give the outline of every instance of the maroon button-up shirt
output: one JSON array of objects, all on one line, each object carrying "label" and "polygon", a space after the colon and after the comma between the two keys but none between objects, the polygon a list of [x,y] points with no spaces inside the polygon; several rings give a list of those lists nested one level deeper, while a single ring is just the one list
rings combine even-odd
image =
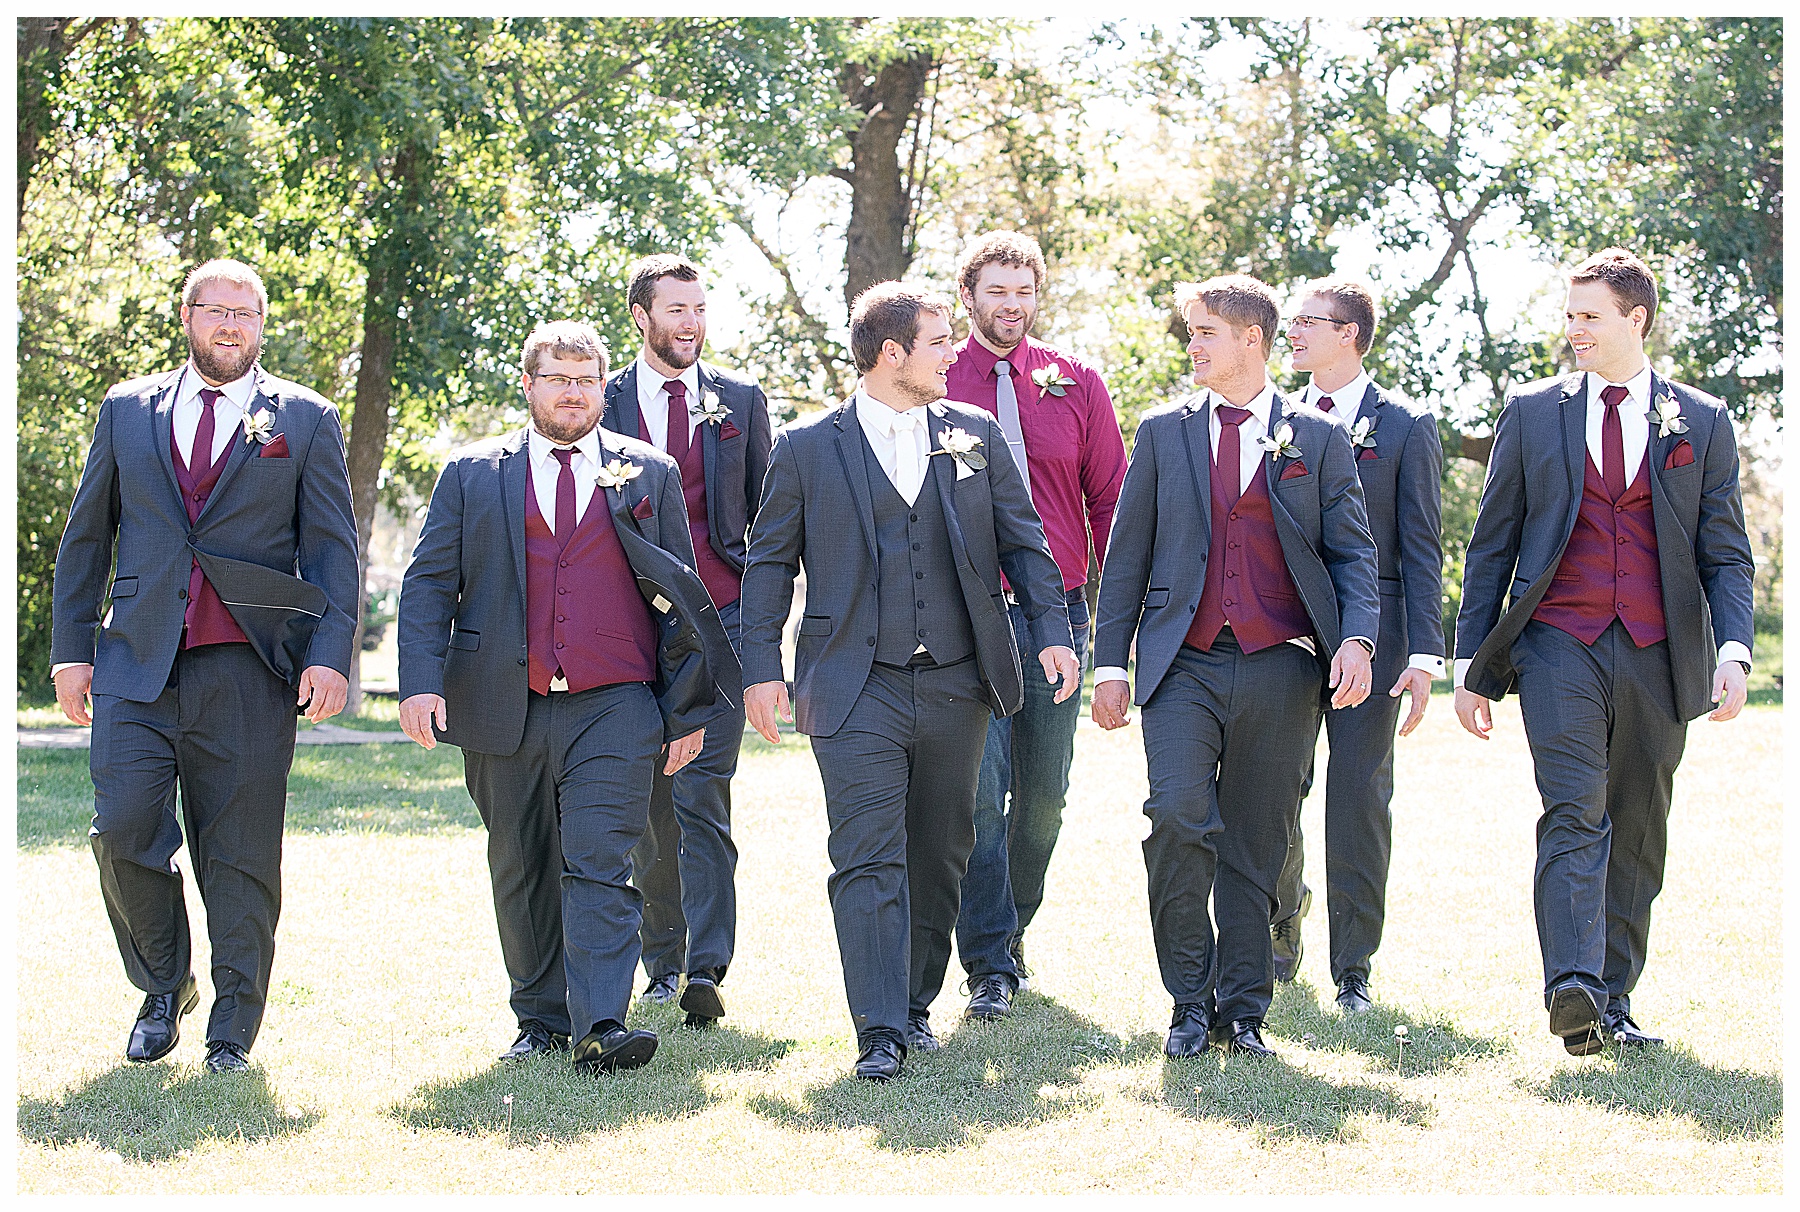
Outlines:
[{"label": "maroon button-up shirt", "polygon": [[[1097,565],[1103,564],[1108,535],[1127,462],[1120,427],[1106,387],[1099,374],[1077,360],[1026,338],[1009,354],[1029,468],[1031,493],[1067,591],[1085,584],[1088,578],[1088,543],[1090,526]],[[948,398],[998,415],[995,364],[1000,358],[972,335],[956,347],[957,360],[947,371]],[[1073,383],[1061,397],[1042,391],[1030,374],[1055,362]]]}]

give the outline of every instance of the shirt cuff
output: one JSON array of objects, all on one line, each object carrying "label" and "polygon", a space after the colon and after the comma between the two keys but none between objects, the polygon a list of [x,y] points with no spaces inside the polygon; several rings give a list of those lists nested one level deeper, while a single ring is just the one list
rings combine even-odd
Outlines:
[{"label": "shirt cuff", "polygon": [[1355,640],[1363,644],[1368,651],[1369,656],[1372,662],[1375,652],[1376,645],[1374,641],[1368,637],[1357,635],[1344,637],[1347,640]]},{"label": "shirt cuff", "polygon": [[1443,657],[1431,654],[1415,653],[1409,655],[1408,668],[1415,668],[1425,671],[1434,679],[1441,679],[1446,675],[1445,662]]},{"label": "shirt cuff", "polygon": [[1740,661],[1750,665],[1752,659],[1750,649],[1740,641],[1730,640],[1720,645],[1718,652],[1718,665],[1722,665],[1728,661]]},{"label": "shirt cuff", "polygon": [[1109,681],[1129,681],[1128,670],[1123,667],[1104,666],[1095,668],[1094,682],[1096,686]]},{"label": "shirt cuff", "polygon": [[[51,671],[51,675],[52,679],[63,670],[85,664],[91,664],[86,662],[66,662],[53,664]],[[1743,647],[1740,643],[1737,647],[1741,648]],[[1746,654],[1745,659],[1747,659],[1747,649]]]},{"label": "shirt cuff", "polygon": [[1454,669],[1453,688],[1463,690],[1465,677],[1468,669],[1472,663],[1472,658],[1454,660]]}]

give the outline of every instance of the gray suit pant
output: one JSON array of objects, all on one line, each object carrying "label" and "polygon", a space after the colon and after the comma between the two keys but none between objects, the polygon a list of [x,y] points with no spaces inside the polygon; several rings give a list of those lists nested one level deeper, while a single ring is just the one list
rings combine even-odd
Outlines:
[{"label": "gray suit pant", "polygon": [[488,857],[503,958],[512,986],[511,1004],[521,1027],[534,1022],[548,1031],[579,1037],[601,1022],[625,1023],[638,956],[642,898],[631,884],[631,854],[644,830],[654,767],[663,742],[663,723],[655,699],[646,683],[628,683],[583,691],[530,695],[523,738],[517,751],[507,757],[464,751],[466,784],[489,832]]},{"label": "gray suit pant", "polygon": [[974,795],[991,713],[974,659],[954,665],[911,670],[876,664],[843,725],[831,735],[813,737],[812,748],[821,772],[829,827],[828,852],[834,870],[827,883],[837,933],[848,1001],[860,1042],[878,1027],[904,1034],[908,1013],[926,1013],[942,986],[959,907],[961,883],[974,842]]},{"label": "gray suit pant", "polygon": [[[736,915],[735,869],[738,855],[730,830],[731,792],[743,736],[744,716],[741,705],[736,712],[708,724],[701,754],[671,777],[658,764],[649,809],[648,827],[634,854],[634,882],[643,896],[642,964],[650,977],[708,970],[721,980],[734,955]],[[738,638],[738,602],[719,608],[720,621],[735,644]]]},{"label": "gray suit pant", "polygon": [[98,864],[103,898],[130,982],[150,994],[175,991],[191,968],[191,940],[180,872],[173,859],[183,840],[175,809],[178,787],[195,881],[207,911],[214,1001],[207,1027],[207,1042],[229,1041],[248,1051],[257,1038],[266,1003],[281,896],[280,871],[286,788],[295,746],[295,694],[244,642],[184,649],[176,657],[169,684],[157,699],[147,703],[94,694],[90,762],[96,805],[89,839]]},{"label": "gray suit pant", "polygon": [[1629,1013],[1629,997],[1645,964],[1651,905],[1662,886],[1673,775],[1685,748],[1686,722],[1677,717],[1666,640],[1640,649],[1616,619],[1592,646],[1546,623],[1530,621],[1512,648],[1525,730],[1544,807],[1538,822],[1534,902],[1547,991],[1569,978],[1583,982],[1606,1007]]},{"label": "gray suit pant", "polygon": [[1321,714],[1321,673],[1316,658],[1293,644],[1281,644],[1245,655],[1227,631],[1205,652],[1184,645],[1141,714],[1149,777],[1149,836],[1143,841],[1152,928],[1163,984],[1175,1003],[1199,1003],[1215,1021],[1263,1020],[1273,993],[1273,956],[1269,929],[1300,792],[1316,740]]}]

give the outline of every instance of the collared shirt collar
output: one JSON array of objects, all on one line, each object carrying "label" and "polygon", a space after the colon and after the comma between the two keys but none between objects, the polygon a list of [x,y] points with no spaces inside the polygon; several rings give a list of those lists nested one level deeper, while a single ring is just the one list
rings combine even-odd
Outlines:
[{"label": "collared shirt collar", "polygon": [[[1276,385],[1266,380],[1263,389],[1247,404],[1242,406],[1248,409],[1266,431],[1273,406]],[[1232,406],[1229,400],[1218,393],[1209,389],[1209,401],[1216,408],[1222,406]]]},{"label": "collared shirt collar", "polygon": [[[248,371],[237,379],[222,385],[218,389],[225,398],[247,413],[256,393],[256,368],[254,364]],[[209,386],[190,358],[185,367],[177,392],[175,403],[182,404],[197,398],[200,391]]]},{"label": "collared shirt collar", "polygon": [[[551,452],[565,445],[553,442],[538,431],[533,422],[528,429],[528,450],[534,469],[540,469],[553,462]],[[596,469],[600,466],[600,438],[597,427],[572,444],[579,454],[584,455]]]},{"label": "collared shirt collar", "polygon": [[998,355],[971,333],[958,356],[969,360],[978,375],[984,378],[997,378],[996,363],[1004,356],[1015,371],[1019,371],[1032,346],[1030,338],[1025,336],[1007,355]]},{"label": "collared shirt collar", "polygon": [[[871,396],[860,384],[855,393],[855,408],[860,422],[889,438],[894,438],[898,414],[895,410]],[[928,405],[920,405],[905,411],[917,413],[922,422],[928,420]]]},{"label": "collared shirt collar", "polygon": [[1339,390],[1327,393],[1319,389],[1315,381],[1310,381],[1302,394],[1303,402],[1317,409],[1319,399],[1329,395],[1333,402],[1333,414],[1349,420],[1354,418],[1371,383],[1370,377],[1366,370],[1359,372],[1356,378]]},{"label": "collared shirt collar", "polygon": [[[1652,370],[1647,361],[1637,374],[1622,384],[1628,391],[1631,403],[1639,410],[1648,413],[1650,406],[1652,387]],[[1608,383],[1600,374],[1591,371],[1586,373],[1587,387],[1587,402],[1590,407],[1602,405],[1601,392]]]},{"label": "collared shirt collar", "polygon": [[[640,401],[652,401],[661,398],[666,384],[670,381],[669,377],[649,366],[641,351],[636,360]],[[698,359],[676,376],[686,387],[688,405],[691,411],[699,405]]]}]

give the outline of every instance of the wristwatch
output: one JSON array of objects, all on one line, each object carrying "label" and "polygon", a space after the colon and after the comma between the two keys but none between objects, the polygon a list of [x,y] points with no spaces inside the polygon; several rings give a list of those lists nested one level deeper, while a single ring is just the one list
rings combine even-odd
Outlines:
[{"label": "wristwatch", "polygon": [[1734,660],[1732,663],[1738,664],[1743,670],[1747,677],[1751,672],[1751,666],[1749,662],[1741,660]]}]

